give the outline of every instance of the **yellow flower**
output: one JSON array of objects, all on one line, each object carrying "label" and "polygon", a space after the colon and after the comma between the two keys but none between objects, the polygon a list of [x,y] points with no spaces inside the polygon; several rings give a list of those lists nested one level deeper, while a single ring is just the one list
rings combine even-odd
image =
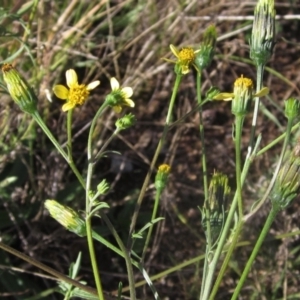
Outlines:
[{"label": "yellow flower", "polygon": [[125,106],[133,107],[136,105],[135,104],[132,99],[129,98],[133,95],[133,91],[131,87],[126,87],[120,88],[120,84],[119,83],[115,77],[112,77],[110,81],[112,91],[106,98],[107,103],[111,106],[112,106],[115,112],[119,113],[122,111],[122,107]]},{"label": "yellow flower", "polygon": [[194,50],[190,47],[184,47],[180,50],[178,50],[175,46],[171,44],[170,48],[172,52],[176,57],[177,61],[170,60],[165,58],[163,59],[171,63],[175,63],[178,69],[178,72],[183,75],[187,74],[190,70],[191,65],[195,67],[197,71],[198,70],[197,66],[195,64],[196,54],[201,50]]},{"label": "yellow flower", "polygon": [[[252,93],[253,88],[253,84],[252,80],[248,78],[244,78],[242,74],[242,76],[236,80],[234,84],[234,92],[232,93],[220,93],[213,97],[214,100],[221,100],[228,101],[232,100],[242,91],[251,91]],[[254,97],[261,97],[266,95],[269,93],[269,89],[265,87],[258,92],[258,93],[251,95]]]},{"label": "yellow flower", "polygon": [[163,164],[158,167],[158,172],[164,173],[164,174],[168,175],[170,173],[171,169],[171,167],[167,164]]},{"label": "yellow flower", "polygon": [[100,83],[100,81],[94,81],[88,85],[82,84],[78,84],[78,78],[76,72],[72,69],[66,70],[66,79],[68,88],[62,85],[54,85],[53,90],[54,94],[60,99],[68,101],[62,107],[62,111],[67,111],[74,108],[77,105],[83,105],[87,99],[88,96],[91,90],[97,87]]},{"label": "yellow flower", "polygon": [[266,95],[270,92],[268,88],[263,88],[257,93],[253,95],[253,84],[252,80],[248,78],[244,78],[243,75],[235,81],[234,86],[234,93],[221,93],[216,95],[213,99],[218,100],[222,100],[227,101],[232,100],[232,107],[231,109],[233,114],[238,115],[245,115],[250,109],[251,102],[254,97],[261,97]]}]

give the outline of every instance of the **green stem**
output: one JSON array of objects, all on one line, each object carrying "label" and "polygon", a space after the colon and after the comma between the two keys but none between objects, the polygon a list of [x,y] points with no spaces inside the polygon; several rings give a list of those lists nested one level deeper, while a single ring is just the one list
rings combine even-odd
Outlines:
[{"label": "green stem", "polygon": [[92,208],[92,203],[90,203],[91,182],[92,180],[94,161],[92,155],[92,143],[94,130],[98,119],[104,111],[108,104],[104,103],[98,110],[94,117],[89,131],[87,152],[88,164],[86,183],[85,190],[86,188],[86,223],[87,239],[89,252],[93,270],[94,277],[98,293],[99,299],[102,300],[104,299],[103,291],[99,273],[97,261],[94,248],[93,236],[91,222],[91,217],[90,213]]},{"label": "green stem", "polygon": [[72,160],[70,161],[69,157],[52,134],[51,132],[46,125],[37,111],[35,111],[32,115],[32,116],[53,144],[56,148],[58,151],[67,162],[76,176],[81,185],[85,188],[85,183],[82,177],[77,168]]},{"label": "green stem", "polygon": [[272,206],[272,208],[270,212],[263,228],[258,239],[250,257],[248,261],[236,288],[232,297],[231,300],[235,300],[240,294],[241,289],[249,272],[251,267],[264,240],[276,216],[280,210],[280,206],[276,207]]},{"label": "green stem", "polygon": [[243,116],[236,116],[235,123],[235,135],[236,157],[236,177],[237,187],[236,192],[227,217],[217,248],[215,252],[212,261],[208,265],[208,270],[207,275],[205,279],[204,289],[201,300],[205,300],[209,298],[209,296],[213,280],[214,273],[220,256],[224,246],[235,212],[237,206],[238,206],[239,216],[241,217],[243,213],[242,210],[242,198],[241,196],[242,184],[244,181],[250,165],[250,159],[246,168],[244,165],[243,173],[241,173],[241,153],[240,149],[241,139],[242,126],[243,122]]},{"label": "green stem", "polygon": [[206,200],[208,197],[208,185],[207,166],[206,156],[205,145],[205,136],[204,131],[203,114],[201,93],[201,73],[197,71],[197,100],[199,107],[200,122],[199,126],[200,136],[202,148],[202,162],[203,176],[204,196]]},{"label": "green stem", "polygon": [[[287,133],[285,132],[271,142],[266,146],[259,151],[257,152],[256,156],[259,156],[263,154],[271,148],[277,144],[282,140],[284,139]],[[300,122],[299,122],[291,128],[291,133],[300,128]]]},{"label": "green stem", "polygon": [[258,211],[262,206],[268,198],[269,195],[273,187],[284,157],[287,147],[289,143],[291,134],[292,126],[294,119],[290,118],[289,117],[286,130],[284,142],[278,162],[270,183],[263,197],[255,207],[248,215],[244,216],[244,221],[246,221]]},{"label": "green stem", "polygon": [[[148,231],[146,239],[142,253],[141,260],[140,258],[140,263],[143,263],[145,258],[146,252],[149,244],[153,229],[153,225],[151,226],[150,226]],[[151,219],[151,223],[156,217],[160,200],[161,192],[162,191],[157,190],[157,192],[155,196],[155,200],[153,209]]]},{"label": "green stem", "polygon": [[236,164],[236,188],[238,200],[238,210],[239,220],[241,220],[243,216],[242,192],[241,173],[242,168],[241,163],[242,165],[241,158],[241,144],[242,128],[244,119],[244,115],[240,116],[241,115],[236,115],[235,118],[235,144]]},{"label": "green stem", "polygon": [[74,286],[78,287],[78,288],[87,292],[93,295],[97,296],[97,291],[94,289],[85,285],[84,285],[77,281],[72,279],[57,271],[32,258],[20,252],[1,242],[0,243],[0,248],[7,252],[8,252],[32,265],[33,265],[46,272],[59,279],[60,281],[65,282]]},{"label": "green stem", "polygon": [[[203,115],[201,91],[201,72],[197,72],[197,80],[196,78],[197,86],[197,101],[199,108],[199,126],[201,145],[202,155],[201,153],[202,169],[203,178],[204,198],[204,203],[208,198],[208,179],[206,155],[205,146],[205,135],[204,130]],[[202,280],[200,295],[200,299],[202,299],[202,295],[204,290],[206,276],[208,269],[208,262],[212,247],[211,233],[210,220],[209,210],[205,210],[206,216],[205,214],[206,222],[206,240],[207,244],[205,254],[206,252],[203,269]]]},{"label": "green stem", "polygon": [[[252,153],[254,144],[256,127],[257,122],[258,114],[260,103],[260,99],[259,97],[255,97],[255,102],[253,114],[251,130],[249,143],[248,150],[247,159]],[[257,73],[256,80],[257,78],[256,87],[256,92],[258,92],[260,91],[262,87],[263,75],[264,69],[264,65],[258,65],[257,68]]]},{"label": "green stem", "polygon": [[210,248],[206,244],[205,255],[203,269],[202,275],[202,279],[200,295],[199,300],[203,299],[203,295],[204,291],[205,283],[208,271],[209,262],[208,261],[210,250]]},{"label": "green stem", "polygon": [[[216,281],[210,297],[211,300],[215,297],[220,283],[225,271],[231,255],[234,249],[237,239],[239,233],[242,228],[243,224],[252,216],[256,213],[267,198],[273,186],[283,159],[288,143],[290,139],[290,136],[293,120],[289,118],[287,126],[287,130],[285,134],[285,139],[284,144],[282,148],[281,154],[270,184],[264,196],[260,201],[253,211],[243,217],[243,219],[239,221],[237,225],[237,229],[234,235],[233,240],[230,245],[230,247],[227,253]],[[256,153],[259,144],[258,142],[256,146],[252,152],[251,156],[246,159],[243,170],[241,182],[244,183],[247,174],[251,163],[256,156],[257,158],[259,152]],[[232,207],[231,208],[227,218],[226,225],[228,220],[230,220],[231,216]],[[220,245],[223,241],[224,229],[219,243]],[[236,194],[232,206],[236,203],[236,198],[237,194]],[[218,249],[222,246],[218,245]]]},{"label": "green stem", "polygon": [[73,109],[70,109],[67,114],[67,146],[68,154],[70,161],[73,161],[72,148],[72,123]]},{"label": "green stem", "polygon": [[104,296],[99,272],[96,258],[94,246],[92,232],[91,220],[91,216],[88,216],[86,219],[86,228],[88,245],[91,262],[94,276],[95,281],[97,289],[99,299],[102,300],[104,300]]},{"label": "green stem", "polygon": [[[209,299],[211,300],[215,299],[218,289],[226,269],[231,256],[231,254],[236,245],[235,243],[238,241],[239,233],[242,228],[243,222],[240,220],[236,226],[236,230],[233,236],[233,240],[227,253],[226,254],[224,261],[221,268],[219,272]],[[235,208],[237,203],[237,193],[236,191],[231,208],[227,217],[226,222],[216,251],[213,260],[216,264],[218,260],[225,243],[228,232],[228,227],[230,230],[230,225],[235,212]],[[241,180],[242,186],[245,181],[246,176],[248,173],[251,163],[255,156],[260,143],[261,138],[260,135],[252,152],[251,156],[246,159],[243,169]],[[211,279],[216,266],[212,266],[211,271],[209,275]],[[226,225],[229,224],[229,227]]]},{"label": "green stem", "polygon": [[114,227],[106,215],[101,209],[99,212],[101,217],[108,227],[110,231],[113,235],[119,246],[124,255],[127,271],[128,280],[130,293],[130,299],[132,300],[136,300],[135,283],[134,276],[133,272],[132,263],[129,253],[125,246]]},{"label": "green stem", "polygon": [[105,142],[99,151],[95,156],[95,161],[97,161],[100,157],[101,159],[101,156],[107,147],[113,139],[117,136],[120,131],[121,130],[117,128],[114,132]]},{"label": "green stem", "polygon": [[182,76],[177,74],[170,102],[163,132],[162,136],[159,142],[154,155],[149,169],[142,186],[137,202],[135,206],[135,210],[133,214],[128,237],[127,247],[130,253],[133,245],[132,233],[133,234],[134,232],[136,223],[138,216],[139,211],[147,188],[153,171],[155,169],[155,165],[157,161],[158,156],[161,150],[164,143],[165,139],[171,120],[171,118],[176,97],[179,86]]},{"label": "green stem", "polygon": [[[125,258],[125,256],[123,252],[118,248],[102,237],[94,231],[92,231],[92,235],[93,239],[94,239],[106,246],[108,248],[115,252],[117,254],[124,258]],[[131,263],[138,268],[140,267],[139,263],[136,261],[132,259],[131,258]]]}]

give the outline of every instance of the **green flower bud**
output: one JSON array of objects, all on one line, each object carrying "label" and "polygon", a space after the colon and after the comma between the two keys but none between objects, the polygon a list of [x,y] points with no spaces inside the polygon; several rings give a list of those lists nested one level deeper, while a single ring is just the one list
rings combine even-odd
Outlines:
[{"label": "green flower bud", "polygon": [[211,87],[210,87],[208,91],[206,93],[206,99],[214,99],[219,93],[220,95],[220,91],[217,87],[213,86]]},{"label": "green flower bud", "polygon": [[119,131],[124,130],[132,126],[136,123],[136,119],[134,115],[130,113],[117,120],[115,124]]},{"label": "green flower bud", "polygon": [[208,221],[210,225],[210,235],[212,242],[212,243],[216,242],[221,232],[226,219],[226,209],[227,199],[230,192],[230,188],[228,185],[228,178],[226,175],[219,173],[214,173],[210,183],[208,194],[208,199],[205,200],[203,208],[201,211],[202,213],[202,225],[204,229],[206,236],[209,236],[208,227]]},{"label": "green flower bud", "polygon": [[294,98],[290,98],[285,101],[285,115],[289,120],[289,118],[293,119],[299,116],[300,114],[300,101]]},{"label": "green flower bud", "polygon": [[250,57],[256,65],[265,65],[271,56],[272,54],[275,42],[275,18],[276,12],[274,8],[274,0],[259,0],[256,6],[254,13],[254,20],[252,30],[252,35],[250,49]]},{"label": "green flower bud", "polygon": [[76,234],[81,237],[86,236],[86,226],[84,221],[74,210],[69,207],[59,204],[57,201],[53,200],[46,200],[45,202],[45,206],[48,211],[49,211],[50,215],[64,227],[68,230]]},{"label": "green flower bud", "polygon": [[203,40],[200,46],[199,52],[196,53],[195,64],[196,65],[198,70],[202,70],[206,68],[210,65],[213,58],[217,35],[215,26],[213,25],[212,25],[208,27],[204,33],[203,38]]},{"label": "green flower bud", "polygon": [[4,81],[6,82],[8,90],[11,96],[16,103],[20,108],[23,111],[27,113],[32,114],[37,111],[37,102],[38,100],[33,90],[27,82],[11,64],[4,64],[2,67]]},{"label": "green flower bud", "polygon": [[103,179],[97,186],[97,190],[100,195],[103,195],[108,191],[110,187],[107,181],[105,180],[107,179]]},{"label": "green flower bud", "polygon": [[299,194],[300,190],[300,143],[295,146],[295,147],[291,155],[288,155],[285,161],[282,165],[280,169],[277,177],[272,191],[270,195],[271,200],[273,205],[280,209],[283,209],[289,205],[295,197]]},{"label": "green flower bud", "polygon": [[170,167],[170,166],[166,164],[163,164],[159,166],[158,171],[155,178],[155,187],[157,190],[157,191],[161,193],[166,186],[171,168]]}]

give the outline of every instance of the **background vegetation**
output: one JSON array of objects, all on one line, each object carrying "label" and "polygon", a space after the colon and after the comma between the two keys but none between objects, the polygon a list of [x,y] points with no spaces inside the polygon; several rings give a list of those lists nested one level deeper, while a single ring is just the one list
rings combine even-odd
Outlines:
[{"label": "background vegetation", "polygon": [[[231,1],[157,1],[153,0],[97,1],[18,1],[2,0],[0,10],[0,61],[13,63],[35,89],[39,98],[39,111],[52,132],[63,145],[66,141],[65,121],[67,115],[61,111],[62,102],[53,95],[52,86],[65,82],[65,71],[73,67],[79,75],[79,81],[85,83],[100,79],[101,83],[85,105],[74,111],[74,159],[83,173],[86,160],[85,148],[90,121],[110,89],[109,80],[113,75],[125,86],[131,86],[134,91],[136,125],[120,135],[110,145],[110,149],[121,152],[122,156],[109,154],[97,167],[95,180],[99,182],[106,177],[112,188],[103,200],[111,206],[109,216],[122,237],[126,240],[134,205],[162,131],[175,76],[173,66],[162,60],[162,57],[173,58],[168,45],[197,47],[205,28],[213,22],[217,27],[218,37],[215,56],[211,66],[203,75],[203,92],[213,85],[224,91],[231,91],[234,80],[242,74],[255,80],[255,70],[249,58],[249,41],[255,2]],[[79,279],[94,284],[85,240],[80,239],[60,226],[44,209],[44,199],[55,199],[78,210],[84,209],[84,193],[68,166],[29,116],[21,112],[7,93],[1,79],[0,126],[0,226],[1,240],[12,247],[66,274],[71,263],[75,261],[79,251],[84,252]],[[169,182],[160,206],[160,216],[165,218],[155,229],[155,235],[147,256],[146,267],[150,274],[159,274],[175,266],[174,271],[158,276],[154,283],[163,299],[198,299],[203,264],[200,256],[204,253],[206,243],[198,207],[204,204],[200,163],[199,118],[196,112],[169,133],[159,163],[168,162],[172,168]],[[295,202],[276,219],[245,284],[240,299],[298,299],[300,294],[299,255],[299,201]],[[283,101],[291,96],[299,97],[300,6],[298,1],[275,1],[278,18],[275,50],[264,77],[264,85],[270,87],[270,93],[263,103],[270,111],[270,115],[260,115],[257,131],[262,133],[262,146],[266,145],[285,130],[286,121],[282,114]],[[63,299],[55,291],[56,281],[30,265],[1,250],[0,255],[0,297],[4,299]],[[204,110],[209,174],[216,170],[227,174],[234,187],[234,145],[232,141],[232,116],[228,102],[208,103]],[[269,208],[267,203],[245,227],[216,299],[228,299],[247,260]],[[280,149],[280,144],[254,162],[245,185],[245,204],[248,210],[261,193],[272,173],[272,167]],[[127,281],[124,262],[99,244],[97,250],[104,289],[109,292],[116,291],[119,281]],[[177,98],[174,118],[179,119],[196,106],[195,74],[191,72],[184,78]],[[97,144],[101,145],[112,133],[117,116],[110,110],[97,126]],[[150,218],[154,191],[153,184],[149,187],[138,221],[138,227],[142,227]],[[113,240],[99,218],[92,224],[105,238]],[[144,285],[137,289],[140,299],[152,299],[150,289]],[[180,268],[180,263],[199,257],[199,261]],[[250,132],[244,132],[246,146]],[[137,281],[144,279],[138,274]]]}]

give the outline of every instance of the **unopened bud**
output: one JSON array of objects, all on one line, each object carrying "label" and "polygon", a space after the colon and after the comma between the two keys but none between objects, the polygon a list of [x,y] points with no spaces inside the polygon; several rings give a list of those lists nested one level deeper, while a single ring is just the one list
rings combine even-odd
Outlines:
[{"label": "unopened bud", "polygon": [[64,227],[68,230],[76,234],[81,237],[86,236],[86,226],[84,221],[74,210],[69,207],[59,204],[57,201],[53,200],[46,200],[45,202],[45,206],[48,211],[49,211],[50,215]]},{"label": "unopened bud", "polygon": [[23,111],[27,113],[32,114],[37,110],[37,102],[38,100],[33,90],[27,82],[14,67],[10,64],[4,64],[2,67],[4,81],[6,82],[8,90],[11,96],[16,103],[20,108]]}]

